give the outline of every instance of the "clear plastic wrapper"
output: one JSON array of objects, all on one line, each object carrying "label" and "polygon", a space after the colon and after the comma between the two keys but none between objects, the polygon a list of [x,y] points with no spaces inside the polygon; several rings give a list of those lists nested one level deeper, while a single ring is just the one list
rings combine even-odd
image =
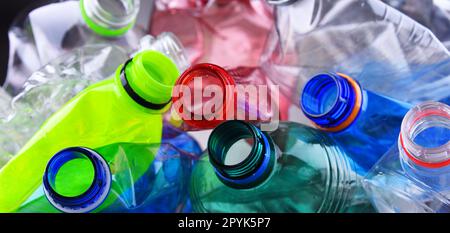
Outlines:
[{"label": "clear plastic wrapper", "polygon": [[2,155],[10,158],[17,153],[40,127],[46,119],[59,109],[81,91],[90,85],[111,76],[122,63],[128,59],[127,53],[120,47],[112,45],[98,44],[85,46],[74,50],[52,61],[37,71],[33,73],[25,83],[22,91],[9,102],[1,106],[10,106],[5,113],[0,122],[0,152]]},{"label": "clear plastic wrapper", "polygon": [[329,72],[339,72],[344,73],[356,79],[368,90],[406,102],[416,103],[426,100],[439,100],[445,98],[449,95],[448,87],[450,83],[449,68],[450,54],[443,44],[437,39],[431,31],[400,12],[378,0],[344,0],[340,1],[322,0],[295,0],[293,1],[267,1],[277,4],[282,2],[286,4],[276,5],[275,14],[277,27],[271,35],[262,58],[267,75],[280,84],[283,93],[290,93],[292,101],[298,104],[299,98],[299,93],[306,81],[318,73]]},{"label": "clear plastic wrapper", "polygon": [[409,16],[424,26],[430,29],[436,36],[449,50],[450,48],[450,2],[447,0],[384,0],[382,1],[397,9]]}]

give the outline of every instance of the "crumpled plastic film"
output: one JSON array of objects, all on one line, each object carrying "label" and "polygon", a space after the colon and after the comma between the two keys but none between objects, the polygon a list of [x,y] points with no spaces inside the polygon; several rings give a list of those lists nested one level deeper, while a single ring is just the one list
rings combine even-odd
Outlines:
[{"label": "crumpled plastic film", "polygon": [[426,100],[439,100],[449,96],[448,87],[450,83],[450,53],[431,31],[398,11],[377,0],[367,0],[359,1],[299,0],[289,5],[280,5],[276,6],[275,14],[277,27],[272,33],[262,59],[266,71],[273,80],[279,80],[283,93],[290,93],[294,102],[298,103],[300,91],[307,80],[317,73],[330,72],[340,72],[348,74],[359,81],[366,89],[404,101],[414,103]]},{"label": "crumpled plastic film", "polygon": [[118,46],[102,44],[83,46],[54,60],[37,71],[33,73],[23,86],[23,90],[12,99],[6,92],[0,92],[2,102],[0,108],[0,156],[6,160],[10,159],[13,155],[17,153],[34,134],[49,116],[50,116],[77,94],[91,84],[113,75],[118,66],[122,64],[128,57],[127,52]]},{"label": "crumpled plastic film", "polygon": [[438,39],[440,39],[447,48],[450,49],[450,1],[446,0],[384,0],[382,1],[397,9],[409,16],[421,24],[428,28],[435,34]]}]

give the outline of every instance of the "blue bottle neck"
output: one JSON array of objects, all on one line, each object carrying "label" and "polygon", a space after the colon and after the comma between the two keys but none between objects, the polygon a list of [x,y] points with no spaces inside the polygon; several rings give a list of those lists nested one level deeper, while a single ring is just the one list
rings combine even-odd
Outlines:
[{"label": "blue bottle neck", "polygon": [[[54,207],[63,212],[70,213],[82,213],[89,212],[101,205],[110,191],[112,179],[109,167],[106,161],[96,152],[90,149],[81,147],[66,148],[54,155],[47,165],[43,179],[44,192],[48,200]],[[83,158],[81,159],[87,159],[92,163],[94,171],[94,177],[91,185],[86,191],[79,195],[73,197],[65,196],[57,192],[55,188],[56,177],[62,166],[70,161]]]},{"label": "blue bottle neck", "polygon": [[[268,179],[273,169],[276,157],[275,147],[270,137],[264,133],[254,125],[241,121],[228,121],[218,126],[212,133],[208,141],[208,147],[209,159],[215,170],[217,176],[227,186],[238,189],[247,189],[255,187],[261,184]],[[242,139],[252,141],[251,151],[247,154],[239,154],[240,158],[246,156],[241,162],[229,166],[225,162],[228,153],[232,146]]]},{"label": "blue bottle neck", "polygon": [[313,77],[305,86],[302,93],[301,106],[303,112],[317,127],[323,130],[333,132],[339,132],[349,127],[359,116],[363,102],[363,91],[358,83],[351,78],[343,74],[336,73],[330,73],[328,74],[320,74]]}]

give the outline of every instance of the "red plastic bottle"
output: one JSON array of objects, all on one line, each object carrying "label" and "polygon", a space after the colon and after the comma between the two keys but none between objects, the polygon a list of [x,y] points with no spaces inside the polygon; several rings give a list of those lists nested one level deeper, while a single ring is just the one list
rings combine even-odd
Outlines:
[{"label": "red plastic bottle", "polygon": [[228,70],[216,65],[208,63],[201,63],[193,66],[185,71],[180,77],[175,85],[172,97],[173,103],[172,116],[178,116],[183,121],[181,128],[188,130],[197,130],[210,129],[215,127],[226,120],[240,120],[263,123],[286,119],[285,115],[279,113],[285,113],[289,102],[284,96],[279,93],[278,87],[271,82],[260,68],[256,67],[239,67]]}]

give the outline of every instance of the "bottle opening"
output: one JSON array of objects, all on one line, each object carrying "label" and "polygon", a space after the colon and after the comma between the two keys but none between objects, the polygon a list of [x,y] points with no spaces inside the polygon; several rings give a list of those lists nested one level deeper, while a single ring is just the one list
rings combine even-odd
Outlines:
[{"label": "bottle opening", "polygon": [[404,159],[408,162],[410,161],[417,165],[428,168],[441,168],[450,165],[450,107],[445,104],[437,102],[426,102],[411,109],[405,117],[402,123],[401,132],[399,139],[399,147]]},{"label": "bottle opening", "polygon": [[318,75],[311,80],[310,85],[307,85],[303,94],[303,107],[306,112],[313,116],[320,116],[325,114],[329,112],[337,102],[339,93],[338,94],[338,89],[339,83],[333,76],[327,75]]},{"label": "bottle opening", "polygon": [[251,155],[252,150],[254,146],[254,142],[253,138],[244,138],[239,140],[232,144],[230,148],[228,150],[225,156],[224,163],[225,166],[232,166],[237,165],[241,163]]},{"label": "bottle opening", "polygon": [[52,174],[49,178],[49,182],[52,188],[60,195],[68,197],[75,197],[81,195],[87,191],[92,184],[94,179],[95,172],[94,167],[92,163],[88,157],[81,153],[77,152],[70,153],[71,158],[67,158],[69,160],[62,164],[57,171],[53,170]]},{"label": "bottle opening", "polygon": [[106,198],[109,192],[111,184],[111,175],[108,164],[99,154],[92,150],[85,148],[75,147],[65,149],[55,154],[49,162],[46,169],[43,180],[44,190],[47,198],[54,207],[64,212],[73,213],[80,213],[89,212],[98,207]]},{"label": "bottle opening", "polygon": [[87,25],[96,33],[103,36],[120,36],[127,32],[134,24],[139,10],[140,0],[80,0],[81,13]]},{"label": "bottle opening", "polygon": [[259,185],[265,181],[269,176],[275,162],[275,152],[273,143],[270,137],[261,132],[256,126],[242,121],[227,121],[216,128],[212,133],[208,141],[208,149],[210,161],[216,171],[216,174],[223,183],[233,188],[242,189],[251,188]]},{"label": "bottle opening", "polygon": [[178,114],[186,124],[195,128],[213,128],[227,119],[228,108],[234,106],[233,92],[231,89],[235,84],[234,79],[230,76],[226,70],[216,65],[206,63],[195,65],[188,69],[180,76],[175,85],[173,96],[174,105]]},{"label": "bottle opening", "polygon": [[358,83],[351,78],[343,74],[333,74],[321,74],[314,76],[311,80],[307,82],[302,92],[301,107],[306,116],[319,128],[326,131],[337,132],[345,129],[351,125],[356,119],[359,114],[362,104],[362,91]]},{"label": "bottle opening", "polygon": [[127,92],[133,100],[147,108],[158,110],[165,108],[171,100],[172,89],[179,74],[177,67],[168,57],[158,52],[149,50],[141,51],[131,60],[125,63],[125,64],[122,68],[120,76],[122,84]]}]

